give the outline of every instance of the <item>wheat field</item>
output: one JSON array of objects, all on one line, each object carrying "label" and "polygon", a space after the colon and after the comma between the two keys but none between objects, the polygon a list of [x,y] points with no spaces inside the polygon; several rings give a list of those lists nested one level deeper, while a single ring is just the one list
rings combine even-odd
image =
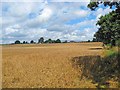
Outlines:
[{"label": "wheat field", "polygon": [[2,87],[5,88],[50,88],[94,88],[95,86],[96,85],[91,82],[92,81],[85,78],[84,77],[81,81],[79,78],[80,74],[80,72],[72,66],[71,60],[73,57],[89,55],[101,55],[102,53],[102,49],[89,49],[92,48],[100,48],[102,47],[102,43],[95,43],[91,42],[93,43],[71,43],[51,44],[28,44],[22,45],[24,44],[18,45],[8,45],[2,46]]}]

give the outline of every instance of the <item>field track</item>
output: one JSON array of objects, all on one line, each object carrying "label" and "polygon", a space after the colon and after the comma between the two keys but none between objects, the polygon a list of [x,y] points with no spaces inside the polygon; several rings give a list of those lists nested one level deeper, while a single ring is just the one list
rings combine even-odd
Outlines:
[{"label": "field track", "polygon": [[95,87],[95,85],[90,82],[92,81],[84,79],[80,80],[79,78],[80,72],[78,72],[78,70],[72,67],[71,59],[74,57],[80,56],[93,55],[101,55],[102,51],[102,49],[96,49],[102,47],[102,43],[64,43],[62,44],[48,44],[20,45],[6,45],[2,47],[2,59],[3,57],[2,66],[2,72],[3,70],[2,77],[2,84],[4,88],[19,88],[19,87],[23,88],[27,87],[27,88],[31,87],[38,88],[42,87],[49,88],[57,87],[70,88],[77,88],[82,87],[80,88],[89,87]]}]

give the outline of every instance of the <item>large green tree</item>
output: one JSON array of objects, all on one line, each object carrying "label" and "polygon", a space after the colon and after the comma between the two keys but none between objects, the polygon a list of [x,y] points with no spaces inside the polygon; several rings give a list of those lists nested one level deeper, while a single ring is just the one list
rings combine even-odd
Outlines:
[{"label": "large green tree", "polygon": [[53,43],[53,40],[51,39],[49,39],[44,42],[46,43]]},{"label": "large green tree", "polygon": [[120,37],[120,1],[115,1],[117,2],[111,1],[105,0],[107,1],[99,0],[100,1],[96,0],[96,2],[91,1],[89,5],[88,3],[88,8],[92,9],[90,10],[94,10],[100,5],[98,4],[103,4],[105,6],[109,6],[111,9],[113,6],[116,7],[113,11],[108,14],[105,15],[100,17],[97,23],[95,24],[97,25],[101,26],[100,27],[97,32],[96,32],[94,36],[96,37],[97,41],[101,41],[106,44],[112,43],[110,44],[115,45],[115,41],[119,39]]},{"label": "large green tree", "polygon": [[32,44],[35,42],[32,40],[29,42]]},{"label": "large green tree", "polygon": [[44,38],[42,36],[38,41],[38,43],[44,43]]},{"label": "large green tree", "polygon": [[62,40],[58,39],[54,42],[57,43],[61,43],[61,41]]},{"label": "large green tree", "polygon": [[20,44],[21,43],[18,39],[17,41],[16,39],[15,44]]}]

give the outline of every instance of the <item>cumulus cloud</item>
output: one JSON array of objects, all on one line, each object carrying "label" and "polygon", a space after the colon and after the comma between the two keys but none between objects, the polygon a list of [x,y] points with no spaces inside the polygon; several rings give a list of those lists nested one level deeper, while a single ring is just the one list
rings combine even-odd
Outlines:
[{"label": "cumulus cloud", "polygon": [[52,14],[52,10],[48,7],[47,7],[42,10],[44,11],[41,11],[39,17],[38,17],[41,21],[45,21],[49,19],[50,18]]},{"label": "cumulus cloud", "polygon": [[72,13],[76,15],[79,17],[84,17],[88,15],[90,13],[86,10],[77,10]]},{"label": "cumulus cloud", "polygon": [[25,21],[25,26],[29,26],[27,27],[32,28],[40,27],[41,25],[42,24],[48,22],[48,21],[51,17],[53,12],[51,8],[47,6],[48,7],[43,8],[45,9],[40,10],[38,17],[37,15],[36,18],[28,20],[30,19],[28,19],[26,23]]}]

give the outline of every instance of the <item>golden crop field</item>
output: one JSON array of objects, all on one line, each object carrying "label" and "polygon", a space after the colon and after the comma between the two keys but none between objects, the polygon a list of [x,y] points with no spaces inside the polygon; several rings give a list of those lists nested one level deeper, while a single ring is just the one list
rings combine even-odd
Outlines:
[{"label": "golden crop field", "polygon": [[102,43],[95,43],[91,42],[93,43],[71,43],[51,44],[34,44],[8,45],[2,46],[2,59],[3,57],[2,64],[2,87],[5,88],[26,88],[24,87],[31,88],[41,88],[39,87],[46,88],[71,88],[84,88],[88,87],[94,88],[95,86],[96,85],[92,83],[91,80],[84,78],[81,80],[79,78],[80,73],[77,69],[72,66],[71,59],[78,56],[95,55],[101,55],[102,53],[102,49],[90,49],[93,48],[100,48],[102,47]]}]

